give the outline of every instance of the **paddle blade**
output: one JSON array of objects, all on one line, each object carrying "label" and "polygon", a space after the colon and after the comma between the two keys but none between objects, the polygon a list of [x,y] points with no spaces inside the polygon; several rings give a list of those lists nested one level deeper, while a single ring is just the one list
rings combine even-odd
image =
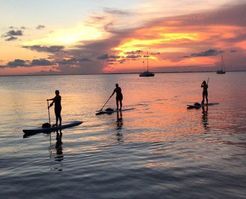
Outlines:
[{"label": "paddle blade", "polygon": [[105,113],[102,111],[98,111],[100,112],[96,112],[96,115],[100,115]]}]

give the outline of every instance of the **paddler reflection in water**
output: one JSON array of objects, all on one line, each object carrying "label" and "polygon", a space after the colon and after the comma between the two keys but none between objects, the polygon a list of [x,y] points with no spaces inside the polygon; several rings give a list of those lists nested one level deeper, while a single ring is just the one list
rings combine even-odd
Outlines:
[{"label": "paddler reflection in water", "polygon": [[205,130],[209,129],[208,128],[208,106],[202,106],[202,123],[203,125]]},{"label": "paddler reflection in water", "polygon": [[117,131],[116,135],[118,143],[123,143],[124,139],[123,141],[123,135],[122,130],[123,122],[122,111],[120,110],[118,111],[117,112],[117,116],[116,125],[117,123],[116,131]]},{"label": "paddler reflection in water", "polygon": [[61,96],[59,94],[59,90],[56,90],[55,93],[56,96],[54,98],[48,99],[47,100],[47,101],[51,101],[53,102],[49,105],[49,109],[55,102],[54,110],[56,118],[56,127],[58,124],[58,119],[59,121],[59,125],[63,124],[62,123],[61,110],[62,110],[61,103]]},{"label": "paddler reflection in water", "polygon": [[56,161],[62,161],[63,159],[63,154],[62,143],[63,145],[62,140],[62,132],[57,131],[56,134],[56,147],[55,145],[56,149],[56,154],[57,156],[55,158]]},{"label": "paddler reflection in water", "polygon": [[117,111],[117,121],[116,119],[117,125],[117,130],[121,129],[123,125],[122,111],[120,110],[121,111]]},{"label": "paddler reflection in water", "polygon": [[[122,91],[118,84],[115,84],[116,87],[113,92],[111,96],[110,96],[111,98],[114,94],[115,92],[116,94],[116,102],[117,110],[122,110],[122,102],[123,98]],[[120,109],[119,107],[120,104]]]}]

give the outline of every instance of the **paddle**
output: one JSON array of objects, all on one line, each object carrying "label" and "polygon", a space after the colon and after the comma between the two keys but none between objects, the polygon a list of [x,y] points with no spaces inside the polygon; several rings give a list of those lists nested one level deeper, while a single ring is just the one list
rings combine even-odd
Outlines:
[{"label": "paddle", "polygon": [[48,99],[47,101],[48,115],[49,123],[46,123],[42,124],[42,128],[50,128],[51,126],[50,121],[50,117],[49,104]]},{"label": "paddle", "polygon": [[111,99],[112,95],[111,95],[105,103],[100,110],[97,111],[99,114],[110,99]]},{"label": "paddle", "polygon": [[48,114],[49,123],[50,125],[50,116],[49,105],[49,101],[47,101]]}]

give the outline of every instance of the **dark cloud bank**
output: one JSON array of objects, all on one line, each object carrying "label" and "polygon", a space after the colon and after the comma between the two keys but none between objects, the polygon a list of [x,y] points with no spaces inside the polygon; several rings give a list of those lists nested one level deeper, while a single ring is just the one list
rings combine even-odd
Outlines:
[{"label": "dark cloud bank", "polygon": [[30,61],[30,60],[15,59],[15,60],[8,62],[6,66],[1,66],[4,67],[14,68],[17,67],[25,67],[42,66],[49,66],[54,64],[50,61],[46,59],[34,59]]},{"label": "dark cloud bank", "polygon": [[31,46],[24,46],[22,47],[28,49],[39,52],[56,53],[61,52],[64,48],[64,46],[55,45],[51,46],[44,46],[38,45],[35,45]]},{"label": "dark cloud bank", "polygon": [[223,53],[223,51],[221,50],[214,49],[210,49],[208,50],[196,53],[192,53],[192,54],[188,56],[184,56],[185,58],[194,57],[203,57],[216,56]]},{"label": "dark cloud bank", "polygon": [[16,40],[19,38],[17,37],[23,36],[23,31],[22,29],[16,30],[12,30],[12,29],[10,30],[2,35],[2,36],[5,40],[6,41],[11,41]]}]

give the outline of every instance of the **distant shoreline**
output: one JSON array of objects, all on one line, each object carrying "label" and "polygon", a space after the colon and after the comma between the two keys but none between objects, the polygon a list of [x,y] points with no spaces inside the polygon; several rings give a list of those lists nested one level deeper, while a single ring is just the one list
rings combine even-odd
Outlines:
[{"label": "distant shoreline", "polygon": [[[114,73],[97,73],[79,74],[30,74],[12,75],[0,75],[0,77],[12,77],[33,76],[58,76],[75,75],[118,75],[131,74],[135,74],[137,75],[141,73],[142,72],[116,72]],[[158,72],[150,71],[156,74],[161,74],[165,73],[169,74],[176,73],[216,73],[216,71],[178,71]],[[237,70],[233,71],[226,71],[226,73],[237,72],[246,72],[246,70]]]}]

